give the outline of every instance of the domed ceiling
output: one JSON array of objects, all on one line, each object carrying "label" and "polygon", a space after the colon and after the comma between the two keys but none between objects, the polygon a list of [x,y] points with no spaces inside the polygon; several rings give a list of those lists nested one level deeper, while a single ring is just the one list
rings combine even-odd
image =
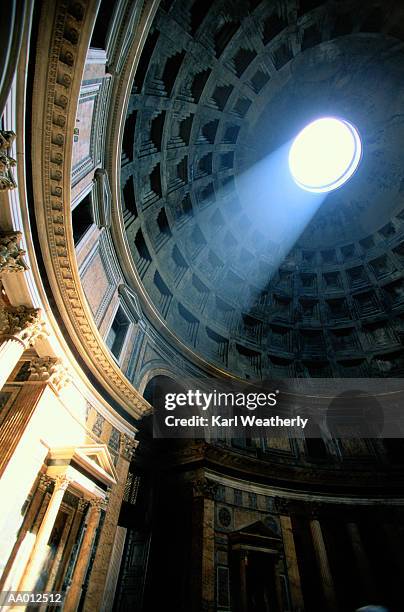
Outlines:
[{"label": "domed ceiling", "polygon": [[[147,40],[135,75],[124,132],[121,169],[122,209],[128,241],[142,285],[169,328],[184,344],[216,366],[247,378],[278,376],[403,376],[402,342],[404,326],[404,172],[402,148],[404,127],[404,2],[298,1],[238,1],[176,0],[162,2]],[[360,129],[364,153],[360,167],[350,182],[324,199],[303,219],[304,193],[295,186],[283,190],[278,170],[291,140],[311,120],[324,115],[342,116]]]}]

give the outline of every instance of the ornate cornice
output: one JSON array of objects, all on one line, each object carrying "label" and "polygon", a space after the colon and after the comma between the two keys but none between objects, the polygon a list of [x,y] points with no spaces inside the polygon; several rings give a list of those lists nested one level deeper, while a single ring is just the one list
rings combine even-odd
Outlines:
[{"label": "ornate cornice", "polygon": [[94,0],[69,2],[64,0],[54,2],[46,1],[43,5],[38,32],[33,101],[32,158],[36,160],[35,171],[33,176],[34,200],[39,239],[52,294],[69,335],[86,364],[103,388],[133,417],[139,418],[150,410],[150,406],[134,388],[118,367],[98,331],[82,288],[76,258],[72,230],[70,197],[73,133],[82,75],[98,2]]}]

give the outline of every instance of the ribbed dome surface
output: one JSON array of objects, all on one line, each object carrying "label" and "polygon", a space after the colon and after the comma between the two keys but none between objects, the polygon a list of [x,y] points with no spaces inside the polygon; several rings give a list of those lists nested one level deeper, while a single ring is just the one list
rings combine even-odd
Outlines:
[{"label": "ribbed dome surface", "polygon": [[[404,83],[404,29],[398,29],[403,2],[328,2],[186,1],[162,2],[151,30],[135,76],[124,133],[121,178],[123,215],[133,258],[147,294],[176,336],[207,360],[242,377],[291,376],[401,376],[404,370],[401,346],[404,326],[404,177],[402,160]],[[293,224],[294,216],[285,206],[283,194],[269,186],[268,197],[254,193],[254,169],[276,157],[306,123],[323,114],[343,116],[359,128],[365,153],[359,170],[347,185],[327,197],[305,225]],[[278,222],[283,209],[288,224]],[[293,203],[298,208],[298,192]]]}]

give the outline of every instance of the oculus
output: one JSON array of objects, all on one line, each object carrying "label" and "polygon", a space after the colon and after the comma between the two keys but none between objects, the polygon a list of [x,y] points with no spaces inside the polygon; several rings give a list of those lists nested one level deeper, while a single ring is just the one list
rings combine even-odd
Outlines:
[{"label": "oculus", "polygon": [[291,174],[296,184],[304,190],[316,193],[325,193],[339,188],[350,179],[358,167],[362,154],[362,143],[357,129],[348,121],[334,117],[322,117],[308,124],[295,138],[290,148],[289,155],[289,166]]}]

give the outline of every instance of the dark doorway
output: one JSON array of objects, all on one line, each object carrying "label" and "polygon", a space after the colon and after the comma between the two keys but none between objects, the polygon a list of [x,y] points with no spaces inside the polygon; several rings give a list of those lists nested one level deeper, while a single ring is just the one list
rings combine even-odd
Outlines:
[{"label": "dark doorway", "polygon": [[275,579],[275,560],[273,555],[260,552],[249,552],[247,559],[246,570],[247,612],[280,612],[278,597]]},{"label": "dark doorway", "polygon": [[232,609],[236,612],[283,612],[285,609],[282,596],[280,577],[282,563],[281,550],[282,543],[279,536],[260,521],[230,534],[231,556],[231,577]]}]

